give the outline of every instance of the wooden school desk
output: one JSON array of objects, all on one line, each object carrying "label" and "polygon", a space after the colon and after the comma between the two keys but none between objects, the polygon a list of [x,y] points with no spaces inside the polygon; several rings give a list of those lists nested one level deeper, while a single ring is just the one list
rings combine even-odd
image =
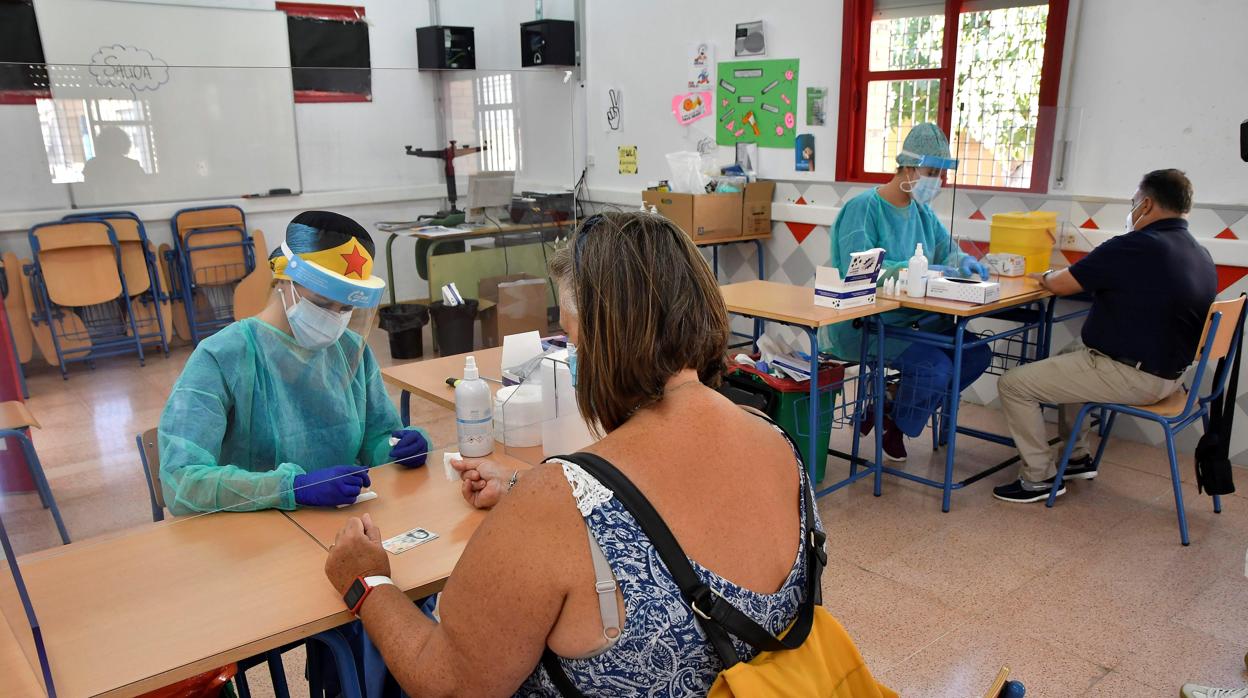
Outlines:
[{"label": "wooden school desk", "polygon": [[[39,677],[40,667],[31,664],[14,633],[4,618],[0,618],[0,698],[26,698],[45,695]],[[26,617],[11,619],[11,622],[26,622]],[[29,634],[29,627],[16,629]]]},{"label": "wooden school desk", "polygon": [[[930,345],[952,352],[952,376],[943,401],[947,411],[937,421],[933,433],[933,445],[946,444],[944,480],[937,481],[888,466],[881,467],[884,472],[942,490],[942,512],[950,511],[952,492],[974,483],[1014,463],[1017,459],[1010,459],[958,481],[952,479],[958,433],[1013,447],[1015,442],[1010,437],[957,425],[960,397],[961,362],[964,351],[1005,339],[1022,336],[1021,351],[1007,358],[1026,361],[1026,347],[1036,346],[1036,359],[1046,358],[1056,298],[1033,279],[1026,277],[999,277],[1001,299],[993,303],[979,305],[963,302],[929,298],[911,298],[905,295],[883,296],[897,302],[904,308],[924,311],[952,319],[955,323],[952,335],[918,328],[886,325],[872,320],[871,325],[882,325],[885,338]],[[992,317],[1019,323],[1005,330],[985,333],[968,342],[962,336],[971,319]]]},{"label": "wooden school desk", "polygon": [[276,510],[251,513],[223,513],[169,520],[24,556],[19,560],[42,631],[59,696],[126,696],[145,692],[233,661],[244,659],[350,621],[350,615],[323,575],[324,549]]},{"label": "wooden school desk", "polygon": [[[766,281],[749,281],[720,287],[728,312],[798,328],[806,333],[810,343],[812,378],[809,382],[808,436],[806,460],[813,484],[816,475],[817,459],[826,452],[829,444],[819,444],[818,425],[820,395],[818,381],[818,330],[823,327],[867,317],[899,308],[897,301],[877,299],[876,303],[843,310],[815,306],[813,288]],[[881,492],[881,429],[876,429],[876,456],[872,466],[857,472],[859,439],[857,424],[861,417],[861,411],[855,408],[853,420],[855,424],[850,476],[816,491],[817,497],[827,494],[870,474],[875,476],[875,495]],[[868,375],[873,377],[878,395],[883,389],[883,370],[869,370],[868,347],[864,331],[861,356],[859,381],[866,381]],[[883,424],[882,401],[876,401],[876,424]],[[882,351],[877,351],[876,369],[882,369]],[[858,386],[859,403],[866,392],[862,384]],[[882,337],[877,337],[877,345],[882,347]],[[755,337],[761,332],[756,323]]]},{"label": "wooden school desk", "polygon": [[[501,380],[502,346],[456,355],[446,356],[397,365],[381,369],[383,382],[401,389],[400,408],[402,422],[407,427],[410,423],[410,400],[412,394],[448,409],[454,410],[454,388],[446,383],[446,378],[462,378],[466,356],[474,355],[481,377]],[[492,392],[496,392],[500,385],[488,380]]]},{"label": "wooden school desk", "polygon": [[[475,509],[462,498],[459,480],[449,481],[444,477],[443,451],[439,449],[429,454],[427,466],[411,469],[392,464],[370,469],[371,489],[379,493],[377,498],[345,509],[302,509],[283,513],[327,551],[348,518],[368,513],[380,529],[383,540],[417,527],[436,533],[439,538],[397,555],[390,555],[391,575],[397,586],[413,599],[422,598],[441,590],[461,555],[468,541],[486,515],[485,511]],[[507,468],[525,470],[529,464],[503,453],[500,446],[489,458]]]}]

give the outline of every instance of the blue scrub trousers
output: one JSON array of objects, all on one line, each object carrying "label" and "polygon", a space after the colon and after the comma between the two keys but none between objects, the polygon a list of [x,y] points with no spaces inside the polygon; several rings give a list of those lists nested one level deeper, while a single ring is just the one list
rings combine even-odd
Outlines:
[{"label": "blue scrub trousers", "polygon": [[[914,342],[891,362],[892,367],[901,373],[891,412],[892,420],[905,435],[917,438],[947,393],[953,375],[953,350]],[[958,389],[959,393],[982,375],[990,365],[992,353],[989,344],[970,349],[964,348],[962,354],[963,361]],[[979,338],[971,332],[963,331],[963,342],[970,342]],[[952,331],[943,334],[954,336]]]}]

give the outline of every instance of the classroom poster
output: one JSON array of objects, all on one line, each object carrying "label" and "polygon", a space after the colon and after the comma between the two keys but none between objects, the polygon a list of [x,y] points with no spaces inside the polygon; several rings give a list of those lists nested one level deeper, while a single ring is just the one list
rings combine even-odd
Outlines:
[{"label": "classroom poster", "polygon": [[806,125],[811,126],[824,126],[826,123],[826,114],[827,88],[817,87],[808,87],[806,91]]},{"label": "classroom poster", "polygon": [[617,151],[618,155],[618,173],[635,175],[638,171],[638,150],[636,145],[623,145],[618,147]]},{"label": "classroom poster", "polygon": [[688,76],[687,87],[691,90],[697,90],[710,89],[712,84],[712,67],[714,63],[714,47],[708,42],[701,42],[692,46],[690,50],[690,62],[688,66]]},{"label": "classroom poster", "polygon": [[719,145],[733,145],[739,142],[755,143],[764,148],[793,148],[798,94],[798,59],[767,60],[720,62],[717,68],[716,103],[717,110],[716,140]]},{"label": "classroom poster", "polygon": [[815,171],[815,137],[811,134],[803,134],[796,137],[794,146],[795,152],[795,170],[801,172],[811,172]]}]

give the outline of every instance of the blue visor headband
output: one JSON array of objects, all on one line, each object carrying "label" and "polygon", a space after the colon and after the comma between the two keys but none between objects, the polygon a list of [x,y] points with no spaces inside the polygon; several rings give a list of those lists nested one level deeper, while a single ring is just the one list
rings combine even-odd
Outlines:
[{"label": "blue visor headband", "polygon": [[285,273],[291,280],[312,292],[340,303],[356,307],[371,308],[378,306],[382,298],[386,283],[375,275],[363,280],[353,280],[331,271],[314,262],[302,258],[293,253],[284,241],[280,249],[287,260]]},{"label": "blue visor headband", "polygon": [[919,161],[913,164],[904,164],[902,166],[951,170],[957,169],[958,160],[951,158],[945,158],[929,155],[922,155],[902,149],[898,155]]}]

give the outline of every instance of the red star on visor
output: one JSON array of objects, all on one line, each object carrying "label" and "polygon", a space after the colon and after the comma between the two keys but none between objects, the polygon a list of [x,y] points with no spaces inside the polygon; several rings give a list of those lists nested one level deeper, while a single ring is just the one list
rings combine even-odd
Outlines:
[{"label": "red star on visor", "polygon": [[353,274],[362,279],[365,265],[368,261],[367,257],[361,254],[358,245],[353,247],[351,254],[341,254],[346,263],[346,269],[343,276],[349,276]]}]

